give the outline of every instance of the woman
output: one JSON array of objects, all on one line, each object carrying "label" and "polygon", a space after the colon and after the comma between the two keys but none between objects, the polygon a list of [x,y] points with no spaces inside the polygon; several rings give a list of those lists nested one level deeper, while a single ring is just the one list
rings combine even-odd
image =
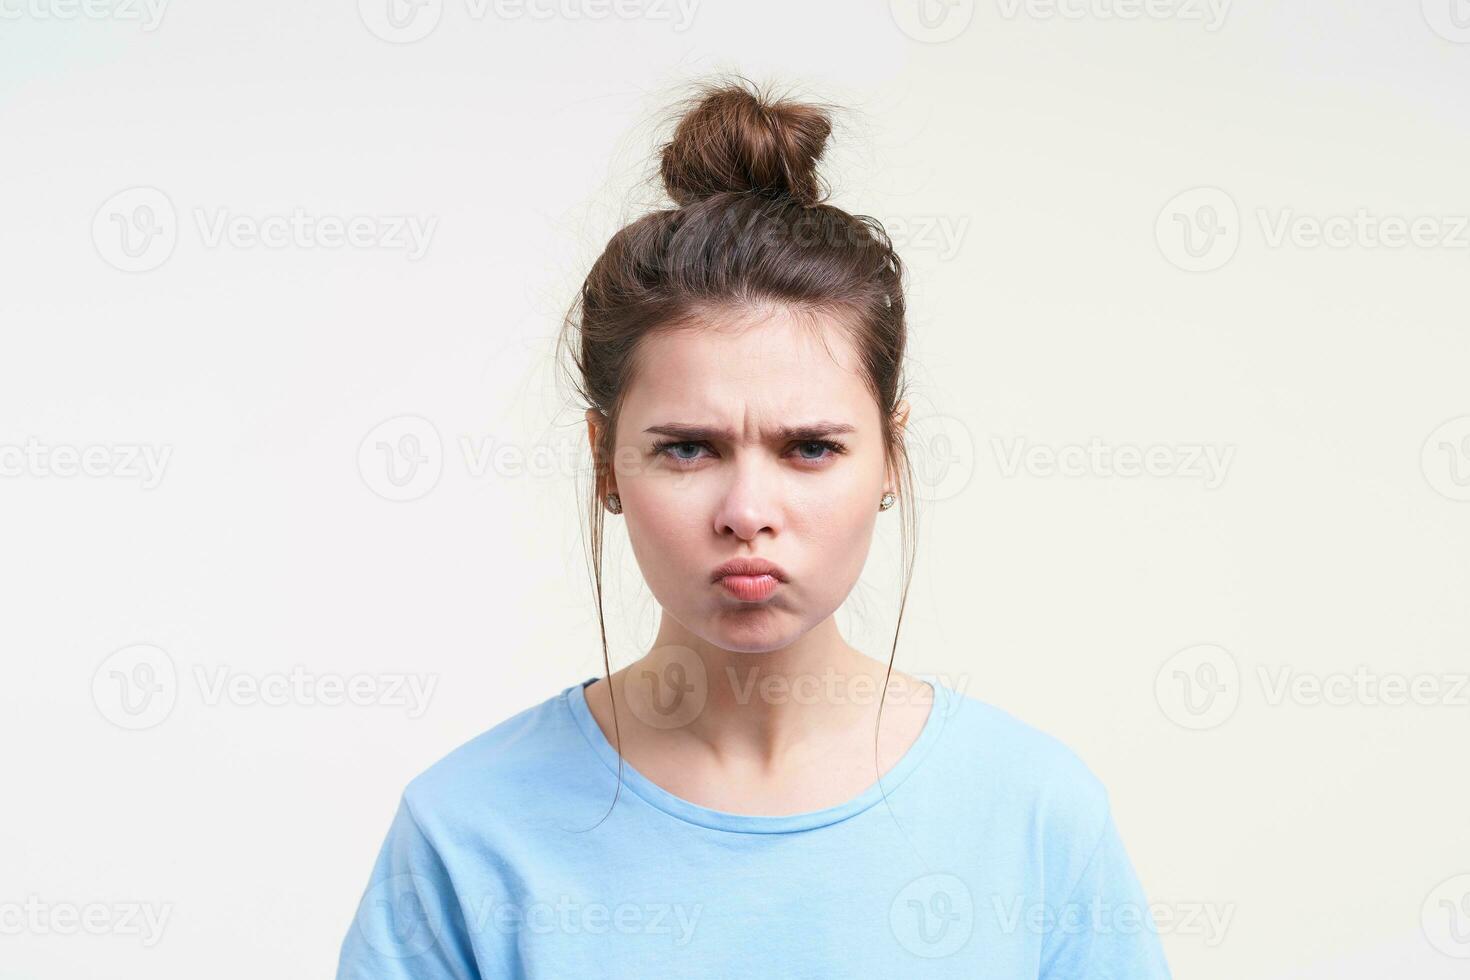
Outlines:
[{"label": "woman", "polygon": [[1067,748],[989,705],[869,658],[844,642],[833,617],[861,573],[877,520],[897,503],[904,519],[906,570],[912,574],[912,478],[902,436],[909,406],[900,396],[905,333],[902,267],[879,223],[824,204],[815,167],[830,134],[829,114],[817,106],[771,99],[742,80],[704,85],[660,154],[661,177],[677,207],[648,214],[616,234],[589,273],[566,328],[597,476],[590,537],[600,623],[603,515],[619,515],[663,619],[651,652],[611,673],[603,624],[605,676],[576,683],[458,748],[408,784],[341,954],[339,978],[833,977],[1166,978],[1169,974],[1102,786]]}]

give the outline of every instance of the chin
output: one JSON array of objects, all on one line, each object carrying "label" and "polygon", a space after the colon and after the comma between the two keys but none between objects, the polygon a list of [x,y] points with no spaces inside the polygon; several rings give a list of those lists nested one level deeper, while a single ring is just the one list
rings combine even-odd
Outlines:
[{"label": "chin", "polygon": [[781,650],[795,642],[809,628],[797,625],[781,610],[769,607],[750,607],[742,609],[721,610],[699,633],[704,640],[721,649],[744,654],[763,654]]}]

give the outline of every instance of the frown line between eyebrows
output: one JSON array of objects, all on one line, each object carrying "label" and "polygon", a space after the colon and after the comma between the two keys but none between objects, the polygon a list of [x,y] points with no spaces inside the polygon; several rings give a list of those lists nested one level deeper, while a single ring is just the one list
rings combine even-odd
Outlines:
[{"label": "frown line between eyebrows", "polygon": [[[661,435],[691,441],[704,441],[713,440],[733,442],[736,437],[731,429],[694,424],[676,423],[666,423],[661,425],[652,426],[644,430],[645,434]],[[856,431],[854,425],[826,420],[798,425],[778,428],[773,432],[773,438],[784,441],[798,441],[817,440],[840,434],[848,434]]]}]

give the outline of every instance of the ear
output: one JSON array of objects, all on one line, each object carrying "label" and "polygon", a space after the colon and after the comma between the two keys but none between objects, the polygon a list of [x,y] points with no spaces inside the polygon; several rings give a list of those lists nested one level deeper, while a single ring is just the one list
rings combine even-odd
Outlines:
[{"label": "ear", "polygon": [[[608,423],[606,418],[597,408],[588,408],[585,414],[589,444],[595,466],[597,459],[598,445],[604,426]],[[605,472],[599,472],[596,476],[598,484],[597,496],[600,501],[607,493],[617,491],[615,475],[610,464]]]},{"label": "ear", "polygon": [[[895,434],[895,440],[900,442],[903,440],[910,412],[910,406],[907,400],[899,400],[891,416]],[[898,493],[898,474],[890,466],[886,473],[887,487]]]}]

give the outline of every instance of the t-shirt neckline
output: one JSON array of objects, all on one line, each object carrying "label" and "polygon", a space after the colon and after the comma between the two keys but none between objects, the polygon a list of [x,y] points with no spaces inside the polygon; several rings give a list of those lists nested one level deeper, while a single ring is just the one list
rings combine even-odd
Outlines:
[{"label": "t-shirt neckline", "polygon": [[[935,692],[928,716],[918,736],[895,765],[882,775],[881,784],[876,781],[856,797],[826,808],[785,815],[762,815],[740,814],[704,807],[671,793],[649,779],[624,760],[622,766],[623,784],[647,803],[681,820],[711,829],[747,833],[785,833],[815,829],[850,818],[874,806],[887,795],[891,797],[899,785],[918,768],[937,740],[952,709],[952,693],[933,674],[914,674],[929,683]],[[586,702],[585,688],[600,678],[594,675],[564,690],[561,699],[594,753],[615,776],[618,772],[619,758],[615,749],[602,731]]]}]

